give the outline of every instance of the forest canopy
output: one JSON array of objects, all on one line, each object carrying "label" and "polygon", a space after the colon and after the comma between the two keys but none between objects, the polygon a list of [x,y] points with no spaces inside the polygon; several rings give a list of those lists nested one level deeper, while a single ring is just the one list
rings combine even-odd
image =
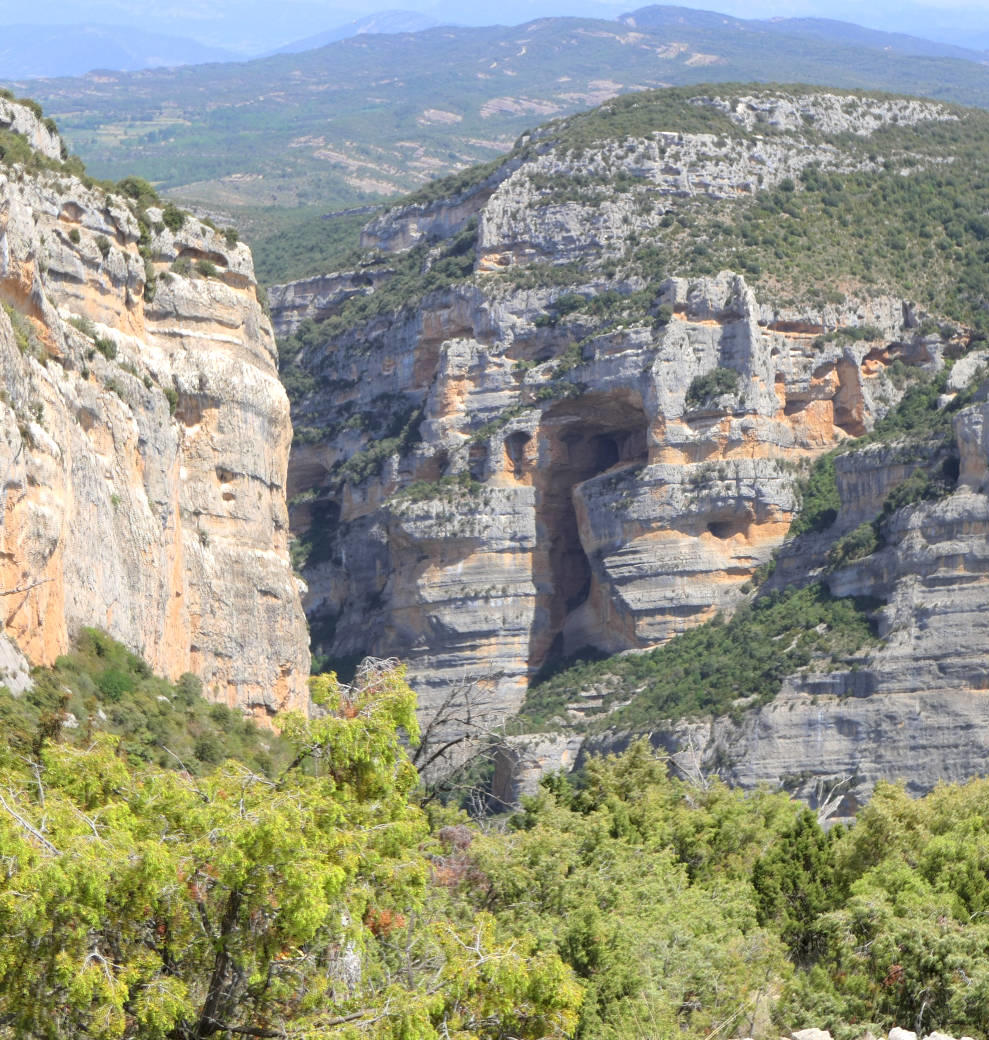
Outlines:
[{"label": "forest canopy", "polygon": [[81,733],[42,714],[8,726],[0,750],[0,1037],[82,1037],[193,1040],[219,1036],[506,1040],[510,1037],[611,1040],[649,1036],[770,1035],[807,1026],[826,1028],[843,1040],[899,1025],[984,1038],[989,1014],[989,780],[944,787],[917,801],[895,785],[881,784],[852,827],[823,830],[815,814],[780,792],[731,790],[714,777],[675,778],[668,759],[641,740],[621,756],[591,759],[576,778],[550,777],[519,812],[483,822],[421,798],[407,749],[418,739],[414,696],[399,666],[367,664],[350,687],[328,674],[312,680],[319,718],[286,717],[280,752],[267,773],[234,757],[200,770],[166,769],[119,733]]}]

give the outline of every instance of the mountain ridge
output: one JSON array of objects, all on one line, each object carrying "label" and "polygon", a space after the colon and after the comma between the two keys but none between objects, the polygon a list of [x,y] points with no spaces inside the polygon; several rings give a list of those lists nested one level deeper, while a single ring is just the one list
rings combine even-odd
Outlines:
[{"label": "mountain ridge", "polygon": [[133,171],[217,213],[243,212],[248,220],[262,220],[257,207],[305,208],[309,214],[373,203],[418,186],[447,171],[489,159],[508,149],[521,132],[549,117],[593,105],[621,93],[659,84],[759,79],[772,67],[774,78],[917,93],[989,106],[989,73],[981,63],[902,54],[768,31],[714,35],[702,26],[658,37],[616,22],[572,19],[543,19],[514,28],[437,28],[416,34],[356,36],[319,50],[244,63],[45,83],[39,96],[60,121],[73,146],[100,176],[118,177]]},{"label": "mountain ridge", "polygon": [[269,52],[266,56],[296,52],[315,49],[348,37],[370,33],[395,33],[414,32],[436,27],[442,24],[435,19],[419,12],[403,10],[388,10],[374,13],[328,30],[305,37],[280,46]]}]

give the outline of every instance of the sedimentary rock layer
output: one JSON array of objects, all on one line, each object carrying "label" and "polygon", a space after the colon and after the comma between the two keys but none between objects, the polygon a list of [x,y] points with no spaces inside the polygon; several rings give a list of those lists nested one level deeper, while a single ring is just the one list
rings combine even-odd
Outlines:
[{"label": "sedimentary rock layer", "polygon": [[[783,546],[798,504],[798,483],[818,455],[872,430],[918,376],[933,374],[968,348],[968,338],[910,300],[869,283],[815,286],[813,303],[731,272],[671,278],[663,249],[699,223],[704,206],[728,208],[765,192],[799,199],[801,174],[866,177],[903,168],[903,175],[943,158],[847,146],[851,136],[959,119],[933,102],[767,91],[690,99],[696,109],[717,109],[728,120],[723,133],[683,133],[663,125],[645,134],[555,141],[553,128],[533,133],[497,171],[448,198],[398,207],[366,228],[365,245],[376,248],[356,271],[283,287],[273,294],[276,325],[287,336],[306,319],[330,319],[287,356],[299,387],[294,404],[299,435],[289,473],[293,526],[308,550],[306,604],[317,650],[334,662],[368,653],[406,660],[427,717],[447,706],[453,689],[489,727],[518,711],[532,678],[576,653],[636,651],[653,647],[743,601],[756,573],[778,553],[777,583],[825,579],[835,594],[874,597],[882,647],[859,655],[854,670],[793,676],[773,704],[756,709],[739,702],[734,718],[652,726],[651,738],[694,775],[717,772],[741,784],[780,783],[813,802],[827,801],[833,788],[850,812],[879,777],[904,776],[918,790],[980,771],[985,749],[985,624],[980,615],[986,531],[984,406],[974,405],[956,419],[961,483],[952,496],[904,510],[886,524],[881,550],[849,567],[825,568],[834,541],[878,515],[890,491],[933,458],[920,446],[881,445],[836,460],[842,508],[832,530]],[[570,768],[589,750],[619,748],[631,735],[580,736],[602,700],[577,689],[558,733],[507,740],[495,787],[508,802],[546,769]],[[949,392],[968,385],[979,363],[970,354],[959,361]],[[780,222],[792,219],[784,197],[775,204]]]},{"label": "sedimentary rock layer", "polygon": [[[4,391],[0,408],[2,527],[0,562],[4,631],[34,663],[49,663],[69,647],[73,634],[83,625],[97,625],[145,656],[153,668],[173,677],[190,670],[202,677],[208,697],[261,714],[306,705],[307,633],[296,580],[289,567],[284,492],[291,431],[287,400],[277,377],[272,329],[258,304],[250,252],[190,216],[171,231],[160,207],[147,209],[140,224],[128,201],[56,169],[28,172],[10,165],[0,170],[0,367]],[[13,127],[20,132],[30,113],[19,112]]]}]

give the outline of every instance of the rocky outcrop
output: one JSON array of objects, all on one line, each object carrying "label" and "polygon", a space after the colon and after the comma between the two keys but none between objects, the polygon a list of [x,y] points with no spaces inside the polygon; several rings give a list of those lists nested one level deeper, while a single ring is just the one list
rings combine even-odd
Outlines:
[{"label": "rocky outcrop", "polygon": [[[272,330],[258,303],[250,253],[190,216],[181,224],[154,206],[139,215],[126,199],[86,185],[60,168],[31,174],[9,165],[0,170],[0,358],[4,391],[0,405],[0,461],[2,508],[0,563],[4,632],[35,663],[48,663],[66,650],[79,627],[95,624],[145,656],[152,668],[174,678],[187,670],[200,676],[209,697],[263,716],[285,707],[305,707],[308,659],[305,621],[288,559],[284,492],[291,431],[286,397],[277,377]],[[30,114],[23,110],[12,123],[18,132]]]},{"label": "rocky outcrop", "polygon": [[[980,697],[985,642],[977,613],[985,539],[982,491],[987,447],[980,412],[962,411],[958,418],[961,486],[952,496],[897,513],[886,525],[881,549],[851,568],[827,563],[835,540],[878,515],[890,493],[920,466],[945,463],[942,447],[879,445],[836,461],[842,511],[829,533],[807,536],[793,554],[783,544],[798,506],[798,483],[817,455],[873,429],[919,373],[933,374],[967,349],[966,337],[900,295],[851,285],[806,299],[759,292],[736,271],[650,280],[643,240],[662,252],[664,228],[690,228],[700,201],[719,207],[772,189],[785,209],[803,171],[866,174],[897,161],[847,146],[846,136],[958,117],[934,103],[766,92],[689,100],[704,113],[716,109],[739,134],[666,131],[612,137],[590,148],[538,132],[496,173],[447,201],[403,206],[375,222],[364,271],[391,269],[353,304],[353,274],[280,289],[279,332],[290,333],[301,315],[330,315],[325,337],[289,345],[289,361],[309,382],[294,403],[298,431],[290,472],[293,526],[308,553],[306,602],[316,650],[335,662],[369,653],[407,660],[426,716],[449,706],[448,691],[469,677],[473,706],[493,723],[517,713],[533,677],[575,654],[634,652],[654,647],[744,601],[754,576],[778,554],[777,583],[825,579],[835,594],[874,597],[883,647],[864,652],[840,671],[792,676],[774,704],[673,726],[657,720],[651,738],[694,776],[716,772],[740,784],[779,783],[812,802],[851,812],[879,777],[906,777],[917,791],[980,771],[987,720]],[[628,733],[586,738],[578,731],[603,705],[594,691],[575,691],[566,733],[504,739],[495,794],[509,802],[547,770],[568,769],[585,753],[622,747]],[[965,357],[966,378],[948,384],[948,395],[968,385],[978,366]],[[939,590],[950,586],[959,613],[939,605]],[[906,167],[940,160],[902,154]]]},{"label": "rocky outcrop", "polygon": [[348,299],[364,294],[378,282],[386,280],[390,272],[365,272],[361,271],[318,276],[285,285],[272,287],[269,293],[269,306],[272,319],[278,326],[281,335],[294,333],[305,320],[320,321],[334,314]]},{"label": "rocky outcrop", "polygon": [[[960,781],[982,773],[989,748],[989,664],[984,604],[989,593],[989,493],[984,436],[989,404],[979,402],[957,412],[953,435],[961,462],[954,492],[900,509],[883,522],[881,544],[872,554],[835,569],[826,565],[827,551],[843,534],[878,515],[889,492],[918,469],[931,468],[932,446],[923,443],[875,445],[836,459],[842,508],[828,532],[799,539],[783,548],[771,583],[777,586],[823,579],[835,596],[865,596],[882,605],[876,614],[880,644],[859,654],[850,669],[792,676],[771,704],[734,715],[660,725],[649,733],[652,743],[670,753],[672,764],[691,779],[716,773],[740,786],[781,786],[815,806],[846,817],[867,800],[877,779],[899,779],[915,795],[931,790],[938,782]],[[635,735],[609,731],[587,739],[576,749],[574,733],[566,742],[568,754],[558,762],[545,754],[546,738],[511,738],[505,747],[501,796],[509,801],[533,790],[546,769],[565,768],[586,754],[621,751]]]},{"label": "rocky outcrop", "polygon": [[25,137],[32,149],[46,159],[57,161],[63,158],[63,146],[56,128],[50,120],[42,120],[37,112],[31,108],[8,97],[0,97],[0,130],[12,132]]},{"label": "rocky outcrop", "polygon": [[[485,677],[504,715],[518,709],[529,678],[549,661],[590,647],[609,653],[659,643],[736,601],[741,587],[782,541],[794,510],[798,464],[872,423],[898,393],[884,374],[889,360],[908,349],[888,323],[879,343],[818,342],[813,334],[771,330],[744,278],[727,272],[715,278],[669,282],[656,299],[674,312],[666,325],[641,326],[590,337],[561,364],[559,331],[533,322],[553,302],[550,294],[491,299],[472,288],[437,293],[409,320],[390,324],[361,348],[311,359],[345,389],[299,410],[298,422],[318,429],[337,424],[335,435],[296,446],[292,464],[297,528],[313,545],[306,573],[314,635],[332,656],[393,652],[408,661],[427,705],[457,676]],[[374,455],[360,426],[398,428],[413,421],[419,440],[357,481],[335,481],[336,473]],[[720,369],[733,373],[736,389],[705,400],[687,399],[693,381]]]}]

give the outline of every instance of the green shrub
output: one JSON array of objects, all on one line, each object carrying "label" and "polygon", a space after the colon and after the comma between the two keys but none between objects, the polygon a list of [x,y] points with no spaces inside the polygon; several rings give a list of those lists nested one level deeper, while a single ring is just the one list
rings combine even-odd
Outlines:
[{"label": "green shrub", "polygon": [[834,570],[848,563],[869,556],[881,545],[876,523],[870,521],[861,524],[834,544],[828,554],[828,569]]},{"label": "green shrub", "polygon": [[694,377],[688,388],[686,396],[686,404],[691,407],[699,407],[723,395],[736,393],[739,383],[739,375],[737,371],[723,367],[718,367],[711,371]]},{"label": "green shrub", "polygon": [[84,316],[76,316],[69,319],[69,324],[91,340],[95,340],[97,334],[94,326],[91,320]]},{"label": "green shrub", "polygon": [[99,235],[95,240],[95,244],[103,259],[106,260],[111,250],[111,243],[107,237],[103,235]]},{"label": "green shrub", "polygon": [[115,341],[107,337],[96,335],[94,339],[94,347],[109,360],[113,360],[117,357],[118,349]]},{"label": "green shrub", "polygon": [[194,755],[201,762],[208,764],[215,764],[223,760],[223,747],[214,733],[201,735],[194,743]]},{"label": "green shrub", "polygon": [[145,302],[150,304],[154,300],[157,290],[158,279],[152,261],[146,259],[144,263],[144,268],[145,280],[142,294]]},{"label": "green shrub", "polygon": [[39,353],[36,339],[32,329],[26,319],[8,303],[3,302],[2,306],[11,323],[16,345],[22,355],[35,355]]},{"label": "green shrub", "polygon": [[119,668],[110,667],[97,678],[97,685],[107,701],[114,703],[119,702],[125,694],[132,692],[135,688],[135,681],[132,675]]},{"label": "green shrub", "polygon": [[160,203],[160,198],[155,188],[145,179],[134,176],[129,176],[117,182],[116,187],[117,192],[136,202],[140,211],[145,210],[149,207]]},{"label": "green shrub", "polygon": [[0,159],[7,165],[17,164],[32,167],[36,165],[37,154],[33,150],[27,140],[22,136],[13,132],[2,130],[0,134]]},{"label": "green shrub", "polygon": [[663,304],[658,309],[656,313],[656,325],[661,326],[668,325],[673,318],[674,314],[674,309],[672,305],[668,304]]},{"label": "green shrub", "polygon": [[841,505],[837,485],[837,480],[833,452],[818,458],[814,463],[806,479],[800,482],[797,487],[799,510],[790,527],[789,536],[795,536],[809,532],[822,531],[830,527],[836,518]]},{"label": "green shrub", "polygon": [[948,488],[945,481],[925,468],[919,468],[890,492],[885,500],[877,523],[881,525],[900,509],[918,502],[937,498],[944,494]]},{"label": "green shrub", "polygon": [[173,203],[169,201],[165,206],[162,213],[162,221],[165,227],[174,233],[180,230],[186,222],[186,214]]}]

